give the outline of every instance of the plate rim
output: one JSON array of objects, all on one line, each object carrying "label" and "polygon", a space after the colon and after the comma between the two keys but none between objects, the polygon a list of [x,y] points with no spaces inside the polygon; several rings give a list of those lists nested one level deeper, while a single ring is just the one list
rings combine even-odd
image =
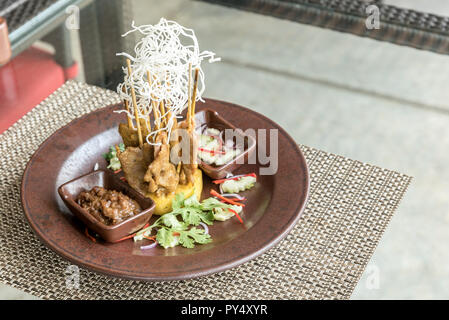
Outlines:
[{"label": "plate rim", "polygon": [[216,99],[204,98],[205,102],[213,103],[216,102],[221,103],[244,110],[251,113],[279,130],[294,147],[295,150],[302,159],[305,179],[304,192],[304,201],[295,209],[295,213],[282,231],[267,242],[262,244],[259,249],[252,252],[241,257],[234,257],[231,261],[222,263],[206,269],[203,267],[198,270],[188,270],[187,272],[177,273],[169,276],[165,275],[161,277],[138,275],[132,273],[116,271],[105,267],[101,268],[98,264],[94,264],[90,261],[81,261],[72,255],[65,252],[66,250],[45,237],[42,232],[35,224],[26,205],[25,192],[25,185],[27,176],[34,159],[44,147],[56,137],[58,133],[89,116],[95,113],[102,113],[104,109],[117,107],[122,105],[123,103],[110,104],[96,109],[90,112],[84,114],[70,121],[56,130],[39,145],[30,158],[23,172],[20,186],[21,198],[21,203],[24,215],[33,232],[44,245],[52,251],[60,256],[76,265],[80,266],[94,272],[123,279],[155,282],[193,279],[220,272],[239,266],[267,252],[281,242],[290,232],[295,226],[301,217],[305,209],[309,199],[310,193],[310,177],[309,168],[305,157],[297,142],[293,139],[289,133],[273,120],[258,112],[234,103]]}]

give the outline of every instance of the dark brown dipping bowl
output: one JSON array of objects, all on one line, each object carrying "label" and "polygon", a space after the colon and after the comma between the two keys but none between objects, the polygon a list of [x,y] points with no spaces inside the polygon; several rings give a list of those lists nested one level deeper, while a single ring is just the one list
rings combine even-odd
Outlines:
[{"label": "dark brown dipping bowl", "polygon": [[[64,184],[58,188],[58,192],[65,204],[75,216],[79,218],[88,228],[95,232],[108,242],[114,242],[139,230],[149,221],[153,213],[155,207],[154,203],[151,199],[143,197],[140,193],[136,191],[117,177],[109,170],[98,170],[91,173],[79,177]],[[142,212],[115,225],[107,225],[99,221],[79,205],[76,201],[79,194],[83,191],[88,191],[97,186],[105,188],[105,189],[119,191],[138,202],[142,209]]]},{"label": "dark brown dipping bowl", "polygon": [[229,162],[221,166],[210,165],[202,161],[198,164],[204,173],[213,179],[220,179],[225,178],[228,173],[231,173],[240,167],[245,163],[247,163],[249,156],[256,150],[256,140],[252,137],[248,135],[220,116],[218,112],[210,109],[205,109],[196,113],[195,116],[196,130],[200,129],[205,124],[210,128],[214,128],[220,130],[231,129],[235,130],[235,136],[238,136],[244,140],[244,149],[242,153]]}]

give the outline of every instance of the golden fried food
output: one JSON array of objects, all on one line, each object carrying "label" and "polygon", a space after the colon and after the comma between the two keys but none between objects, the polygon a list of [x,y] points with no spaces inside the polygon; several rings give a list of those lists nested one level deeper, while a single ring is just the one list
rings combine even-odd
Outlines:
[{"label": "golden fried food", "polygon": [[172,211],[172,202],[176,194],[182,193],[187,198],[195,194],[197,199],[201,199],[202,189],[203,189],[202,172],[200,169],[196,169],[193,175],[194,179],[193,183],[189,183],[184,185],[179,184],[174,192],[169,194],[156,195],[155,193],[149,193],[145,196],[152,199],[155,203],[155,209],[154,214],[158,215],[162,215],[171,211]]},{"label": "golden fried food", "polygon": [[155,193],[158,195],[173,193],[175,191],[179,181],[179,177],[175,165],[170,162],[170,147],[167,141],[167,136],[165,132],[161,132],[158,136],[157,142],[161,142],[161,145],[158,149],[154,159],[148,167],[144,177],[144,181],[149,183],[148,192]]},{"label": "golden fried food", "polygon": [[[139,145],[138,133],[136,129],[130,128],[129,129],[128,124],[124,123],[120,123],[119,126],[119,133],[121,136],[126,147],[138,147]],[[141,118],[139,121],[141,126],[142,132],[143,137],[146,137],[149,133],[145,120]]]}]

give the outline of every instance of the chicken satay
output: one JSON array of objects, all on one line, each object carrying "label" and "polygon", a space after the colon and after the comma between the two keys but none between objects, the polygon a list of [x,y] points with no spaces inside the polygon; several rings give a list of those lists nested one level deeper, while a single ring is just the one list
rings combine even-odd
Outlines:
[{"label": "chicken satay", "polygon": [[146,194],[148,189],[148,185],[144,181],[145,173],[148,167],[145,160],[144,156],[144,152],[138,147],[127,147],[124,152],[120,152],[118,155],[125,177],[129,185],[133,188],[139,192],[144,195]]},{"label": "chicken satay", "polygon": [[195,171],[198,167],[198,163],[197,160],[199,143],[197,133],[193,130],[188,130],[188,122],[182,122],[179,126],[180,129],[186,130],[188,140],[184,142],[189,144],[189,160],[186,164],[183,161],[180,174],[180,180],[182,184],[193,183],[194,181],[194,175]]},{"label": "chicken satay", "polygon": [[167,136],[166,132],[160,132],[155,142],[160,142],[161,145],[155,153],[154,159],[148,168],[144,176],[144,181],[149,183],[148,190],[151,194],[155,192],[158,196],[165,193],[171,193],[175,191],[179,182],[179,178],[175,166],[170,161],[170,146],[167,141]]},{"label": "chicken satay", "polygon": [[[128,124],[124,123],[120,123],[119,126],[119,132],[126,147],[138,147],[139,145],[139,141],[138,134],[137,130],[129,127]],[[147,127],[146,122],[144,119],[140,118],[139,121],[141,126],[142,134],[145,137],[150,133]]]}]

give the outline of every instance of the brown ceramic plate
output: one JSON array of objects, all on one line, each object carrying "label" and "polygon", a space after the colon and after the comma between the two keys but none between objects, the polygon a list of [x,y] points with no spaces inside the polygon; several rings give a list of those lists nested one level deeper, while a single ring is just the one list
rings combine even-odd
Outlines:
[{"label": "brown ceramic plate", "polygon": [[[105,107],[75,120],[57,131],[42,144],[32,157],[27,166],[23,175],[21,191],[22,202],[26,218],[37,236],[51,249],[70,261],[94,271],[119,277],[152,281],[188,279],[222,271],[239,265],[261,254],[272,247],[285,237],[297,222],[305,206],[309,188],[309,176],[304,156],[293,139],[273,121],[251,110],[232,104],[215,100],[207,99],[205,103],[198,103],[197,111],[207,108],[218,111],[220,115],[235,126],[244,130],[249,128],[260,129],[279,129],[279,160],[277,173],[273,175],[258,176],[258,182],[254,188],[242,193],[248,199],[242,215],[243,225],[236,219],[231,219],[225,222],[216,222],[210,229],[213,240],[210,244],[198,245],[193,249],[187,249],[179,246],[165,250],[159,247],[144,251],[140,250],[140,244],[130,240],[114,244],[98,241],[94,243],[84,235],[84,225],[66,207],[58,194],[57,188],[66,182],[92,171],[97,162],[102,170],[107,166],[101,155],[113,144],[119,143],[121,139],[117,131],[118,123],[125,121],[124,115],[111,112],[120,109],[119,105]],[[260,164],[244,164],[234,174],[259,172]],[[204,185],[203,198],[208,197],[210,189],[214,187],[209,177],[203,175]],[[262,144],[257,140],[258,147]]]}]

